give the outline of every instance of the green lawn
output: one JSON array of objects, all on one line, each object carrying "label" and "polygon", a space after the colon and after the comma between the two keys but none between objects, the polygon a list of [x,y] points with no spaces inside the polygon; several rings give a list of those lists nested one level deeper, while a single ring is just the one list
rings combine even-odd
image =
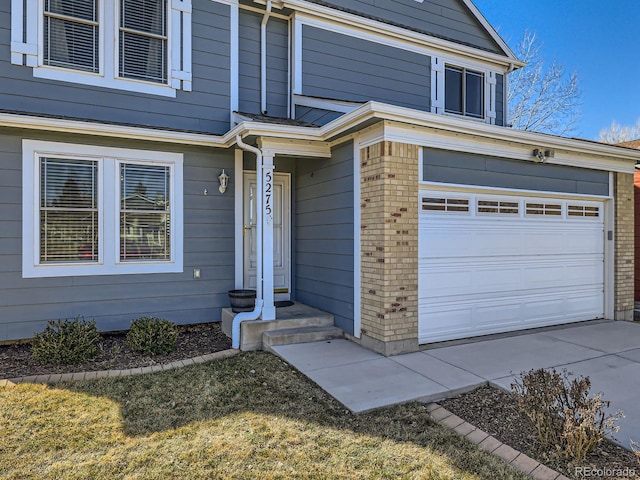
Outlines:
[{"label": "green lawn", "polygon": [[417,403],[383,409],[354,416],[297,371],[268,353],[256,352],[167,372],[77,383],[0,387],[0,477],[10,479],[196,479],[233,478],[286,479],[290,478],[345,479],[521,479],[528,478],[429,419],[424,406]]}]

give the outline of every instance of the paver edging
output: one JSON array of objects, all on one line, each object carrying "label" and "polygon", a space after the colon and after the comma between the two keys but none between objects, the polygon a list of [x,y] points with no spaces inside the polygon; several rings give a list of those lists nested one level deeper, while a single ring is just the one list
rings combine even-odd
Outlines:
[{"label": "paver edging", "polygon": [[239,354],[241,350],[232,348],[196,357],[199,360],[188,359],[171,362],[167,364],[159,364],[148,367],[140,367],[128,369],[79,372],[58,374],[51,374],[27,376],[5,379],[0,379],[0,387],[14,386],[21,383],[36,383],[40,384],[55,383],[63,381],[76,381],[94,379],[99,378],[128,376],[176,369],[186,366],[213,360],[229,358]]},{"label": "paver edging", "polygon": [[486,451],[500,458],[513,467],[522,472],[531,476],[537,480],[569,480],[566,476],[552,469],[521,452],[503,443],[489,434],[477,428],[468,422],[464,421],[461,423],[458,422],[458,417],[437,403],[429,403],[426,408],[431,417],[440,424],[452,430]]}]

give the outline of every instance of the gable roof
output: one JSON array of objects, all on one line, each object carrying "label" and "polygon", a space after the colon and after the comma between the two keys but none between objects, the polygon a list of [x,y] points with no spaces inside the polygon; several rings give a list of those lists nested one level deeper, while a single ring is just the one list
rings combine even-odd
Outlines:
[{"label": "gable roof", "polygon": [[[491,48],[485,47],[444,34],[417,27],[415,24],[411,25],[409,19],[405,21],[400,21],[371,14],[354,8],[350,8],[344,5],[338,5],[339,0],[302,0],[306,3],[311,3],[372,20],[444,40],[502,55],[514,61],[515,66],[519,66],[520,62],[507,44],[481,13],[471,0],[456,0],[460,5],[464,7],[477,24],[478,29],[483,31],[492,41],[495,45],[495,48]],[[281,0],[285,3],[299,3],[289,0]],[[397,0],[385,0],[388,2],[399,1]]]}]

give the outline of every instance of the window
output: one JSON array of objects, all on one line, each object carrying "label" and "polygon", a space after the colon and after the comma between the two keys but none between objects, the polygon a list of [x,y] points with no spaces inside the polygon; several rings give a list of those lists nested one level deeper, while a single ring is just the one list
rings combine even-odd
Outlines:
[{"label": "window", "polygon": [[531,216],[562,216],[562,204],[549,203],[527,202],[526,205],[526,215]]},{"label": "window", "polygon": [[97,161],[81,160],[70,158],[51,158],[43,157],[39,159],[40,181],[39,206],[39,263],[44,264],[71,262],[98,262],[98,234]]},{"label": "window", "polygon": [[44,4],[43,49],[43,61],[45,65],[84,71],[95,73],[99,73],[99,16],[97,6],[98,0],[45,0]]},{"label": "window", "polygon": [[12,0],[12,63],[34,67],[34,76],[44,78],[174,97],[176,88],[191,91],[191,0],[43,0],[39,2],[25,2],[21,0]]},{"label": "window", "polygon": [[568,217],[578,217],[595,218],[599,218],[600,214],[600,210],[598,206],[580,205],[573,205],[569,204],[567,209],[567,213]]},{"label": "window", "polygon": [[445,70],[445,112],[468,116],[475,118],[484,118],[484,74],[476,71],[446,65]]},{"label": "window", "polygon": [[120,149],[24,140],[23,147],[23,277],[33,277],[182,272],[182,253],[177,247],[182,244],[182,154]]},{"label": "window", "polygon": [[489,124],[496,124],[497,118],[496,108],[503,108],[503,102],[498,100],[502,86],[498,90],[498,74],[489,67],[481,64],[463,62],[459,65],[457,59],[440,57],[433,55],[431,59],[431,112],[438,114],[446,113],[483,121]]},{"label": "window", "polygon": [[447,212],[469,213],[469,200],[467,199],[446,198],[440,197],[426,197],[422,199],[422,211]]},{"label": "window", "polygon": [[167,38],[166,0],[120,0],[119,53],[119,76],[126,78],[132,78],[159,83],[167,83],[166,67],[167,61]]},{"label": "window", "polygon": [[511,215],[519,215],[519,203],[515,201],[482,200],[478,200],[477,207],[477,213],[480,214]]}]

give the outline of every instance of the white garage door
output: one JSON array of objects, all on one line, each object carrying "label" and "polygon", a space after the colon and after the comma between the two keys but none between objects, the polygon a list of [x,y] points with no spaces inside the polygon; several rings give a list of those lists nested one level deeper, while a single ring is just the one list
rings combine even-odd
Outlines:
[{"label": "white garage door", "polygon": [[604,317],[604,203],[549,198],[519,197],[433,192],[425,192],[420,194],[419,233],[419,342],[424,343],[600,318]]}]

